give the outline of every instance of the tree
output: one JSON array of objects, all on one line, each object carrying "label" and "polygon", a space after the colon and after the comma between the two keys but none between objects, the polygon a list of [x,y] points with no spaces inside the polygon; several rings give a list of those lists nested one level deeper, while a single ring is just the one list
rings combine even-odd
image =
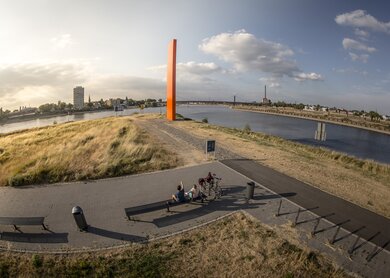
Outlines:
[{"label": "tree", "polygon": [[371,121],[378,121],[382,118],[380,114],[374,111],[370,111],[368,114],[368,117],[369,115]]}]

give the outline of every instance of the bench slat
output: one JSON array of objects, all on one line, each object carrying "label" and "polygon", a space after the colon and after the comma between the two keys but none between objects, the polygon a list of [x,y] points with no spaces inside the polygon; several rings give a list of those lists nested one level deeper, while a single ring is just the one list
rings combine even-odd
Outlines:
[{"label": "bench slat", "polygon": [[0,224],[3,225],[43,225],[44,223],[44,217],[0,217]]}]

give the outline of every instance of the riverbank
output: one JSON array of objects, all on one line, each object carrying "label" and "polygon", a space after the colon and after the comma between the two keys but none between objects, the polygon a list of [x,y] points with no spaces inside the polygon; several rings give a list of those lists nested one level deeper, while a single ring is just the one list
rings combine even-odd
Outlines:
[{"label": "riverbank", "polygon": [[320,113],[313,115],[308,114],[296,109],[289,109],[283,110],[269,107],[265,108],[252,107],[248,106],[234,106],[233,109],[235,109],[250,112],[254,112],[272,115],[289,117],[310,120],[318,122],[324,122],[339,125],[357,128],[376,132],[384,134],[390,135],[390,121],[388,121],[387,125],[384,124],[377,128],[362,125],[364,124],[366,125],[373,124],[365,120],[360,124],[356,124],[349,122],[342,122],[345,121],[351,121],[348,119],[355,116],[350,115],[349,118],[346,116],[345,117],[339,116],[340,120],[327,119],[327,114]]},{"label": "riverbank", "polygon": [[194,137],[204,141],[208,139],[216,140],[218,149],[223,148],[264,165],[339,197],[384,216],[390,218],[390,165],[378,163],[370,160],[363,160],[337,152],[322,148],[309,146],[258,132],[245,131],[238,129],[222,127],[193,121],[177,121],[170,124],[184,131]]},{"label": "riverbank", "polygon": [[61,117],[71,115],[82,115],[88,113],[96,113],[108,111],[112,111],[112,109],[105,109],[103,110],[82,111],[74,111],[70,113],[64,112],[62,111],[54,113],[36,114],[21,116],[20,117],[6,118],[0,119],[0,126],[14,123],[18,123],[35,120],[40,119],[44,119],[57,117]]},{"label": "riverbank", "polygon": [[0,186],[17,186],[29,184],[64,182],[89,179],[94,179],[161,170],[175,167],[180,164],[177,155],[163,147],[147,133],[135,125],[130,117],[113,117],[96,120],[74,122],[10,133],[0,136]]}]

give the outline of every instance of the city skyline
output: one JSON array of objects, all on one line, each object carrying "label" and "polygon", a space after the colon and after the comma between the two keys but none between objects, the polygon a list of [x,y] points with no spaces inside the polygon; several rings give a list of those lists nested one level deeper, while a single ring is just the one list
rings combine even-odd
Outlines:
[{"label": "city skyline", "polygon": [[215,1],[211,3],[203,1],[170,1],[166,3],[151,1],[144,3],[133,1],[82,1],[30,1],[9,2],[1,1],[0,24],[0,106],[11,109],[29,105],[34,106],[44,103],[61,101],[72,102],[72,89],[79,83],[97,98],[122,98],[128,95],[135,99],[156,98],[165,99],[165,86],[168,41],[174,38],[178,39],[177,79],[177,100],[232,100],[235,94],[237,101],[260,101],[266,84],[270,100],[341,107],[390,114],[390,59],[386,53],[390,46],[390,17],[387,12],[390,7],[385,1],[332,1],[324,3],[303,0],[297,1]]}]

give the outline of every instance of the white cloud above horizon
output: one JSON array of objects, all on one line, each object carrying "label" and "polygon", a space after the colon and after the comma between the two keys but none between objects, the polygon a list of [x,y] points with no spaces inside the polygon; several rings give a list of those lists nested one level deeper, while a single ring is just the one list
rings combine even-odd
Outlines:
[{"label": "white cloud above horizon", "polygon": [[70,45],[74,44],[74,41],[71,35],[69,34],[64,34],[57,36],[50,39],[50,41],[55,48],[63,49],[70,46]]},{"label": "white cloud above horizon", "polygon": [[202,43],[198,46],[200,50],[207,54],[211,54],[223,61],[232,64],[235,72],[258,71],[270,74],[276,77],[281,77],[285,76],[303,81],[306,80],[322,80],[321,75],[314,73],[307,74],[303,73],[294,60],[290,58],[295,54],[290,48],[282,44],[258,38],[242,29],[235,32],[223,33],[207,38],[203,39]]},{"label": "white cloud above horizon", "polygon": [[[212,62],[202,63],[198,63],[194,61],[190,61],[188,62],[180,62],[176,64],[177,76],[177,81],[180,82],[214,82],[215,80],[209,76],[215,73],[224,73],[224,70],[216,64]],[[148,67],[148,70],[156,71],[162,73],[165,77],[165,74],[167,67],[166,65],[158,65],[156,66]],[[166,80],[164,76],[164,81]]]},{"label": "white cloud above horizon", "polygon": [[370,56],[367,54],[358,54],[351,52],[349,52],[349,55],[352,61],[359,61],[365,63],[367,63]]},{"label": "white cloud above horizon", "polygon": [[347,50],[355,50],[362,51],[370,53],[372,53],[376,51],[376,48],[368,46],[365,44],[361,42],[348,38],[344,38],[342,42],[343,48]]},{"label": "white cloud above horizon", "polygon": [[344,26],[348,26],[356,28],[363,28],[368,29],[372,31],[381,32],[385,33],[390,34],[390,22],[382,22],[376,19],[376,18],[369,14],[364,10],[357,10],[342,14],[336,16],[335,20],[337,24]]}]

